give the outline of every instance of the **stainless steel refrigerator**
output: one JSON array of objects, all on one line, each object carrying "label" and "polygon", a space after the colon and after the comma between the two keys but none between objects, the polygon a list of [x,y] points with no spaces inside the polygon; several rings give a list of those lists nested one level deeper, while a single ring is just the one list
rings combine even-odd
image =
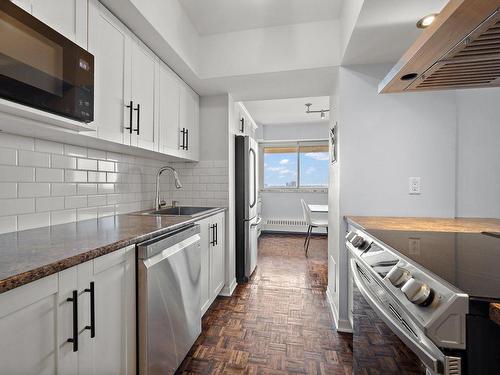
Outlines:
[{"label": "stainless steel refrigerator", "polygon": [[236,191],[235,198],[236,236],[235,240],[236,246],[236,273],[237,281],[241,283],[246,282],[256,268],[258,252],[258,228],[261,220],[258,216],[257,204],[258,200],[258,145],[256,141],[248,136],[236,136],[235,147],[235,177]]}]

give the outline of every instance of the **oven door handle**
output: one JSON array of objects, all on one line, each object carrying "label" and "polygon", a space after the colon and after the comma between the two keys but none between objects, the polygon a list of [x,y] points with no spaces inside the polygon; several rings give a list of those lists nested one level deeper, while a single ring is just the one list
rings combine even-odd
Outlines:
[{"label": "oven door handle", "polygon": [[358,271],[355,259],[351,259],[351,269],[355,283],[362,295],[377,314],[389,327],[419,358],[427,367],[437,374],[444,374],[444,368],[445,358],[443,353],[428,339],[421,337],[417,340],[413,338],[401,329],[400,325],[386,308],[384,308],[370,292],[366,287]]}]

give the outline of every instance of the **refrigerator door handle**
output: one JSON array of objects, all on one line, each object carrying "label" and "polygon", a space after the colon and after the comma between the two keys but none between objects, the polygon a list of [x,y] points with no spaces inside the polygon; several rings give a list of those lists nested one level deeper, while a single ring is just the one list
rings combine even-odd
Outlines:
[{"label": "refrigerator door handle", "polygon": [[249,150],[249,154],[250,154],[252,158],[253,168],[253,200],[250,204],[251,209],[252,208],[256,205],[257,199],[257,182],[256,163],[256,155],[255,151],[251,147]]}]

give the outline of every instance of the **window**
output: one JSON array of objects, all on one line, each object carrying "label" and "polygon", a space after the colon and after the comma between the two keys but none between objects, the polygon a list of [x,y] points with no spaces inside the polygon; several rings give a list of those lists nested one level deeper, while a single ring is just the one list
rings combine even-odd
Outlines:
[{"label": "window", "polygon": [[325,142],[299,142],[297,143],[285,144],[264,146],[263,150],[264,160],[264,188],[292,189],[303,188],[328,188],[328,173],[329,159],[328,144]]}]

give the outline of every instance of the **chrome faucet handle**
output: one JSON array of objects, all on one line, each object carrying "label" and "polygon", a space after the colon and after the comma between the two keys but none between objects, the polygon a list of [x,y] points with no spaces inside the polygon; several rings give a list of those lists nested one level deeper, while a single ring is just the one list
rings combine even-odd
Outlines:
[{"label": "chrome faucet handle", "polygon": [[159,207],[157,208],[160,208],[165,207],[167,203],[166,202],[165,200],[161,200],[159,203]]}]

